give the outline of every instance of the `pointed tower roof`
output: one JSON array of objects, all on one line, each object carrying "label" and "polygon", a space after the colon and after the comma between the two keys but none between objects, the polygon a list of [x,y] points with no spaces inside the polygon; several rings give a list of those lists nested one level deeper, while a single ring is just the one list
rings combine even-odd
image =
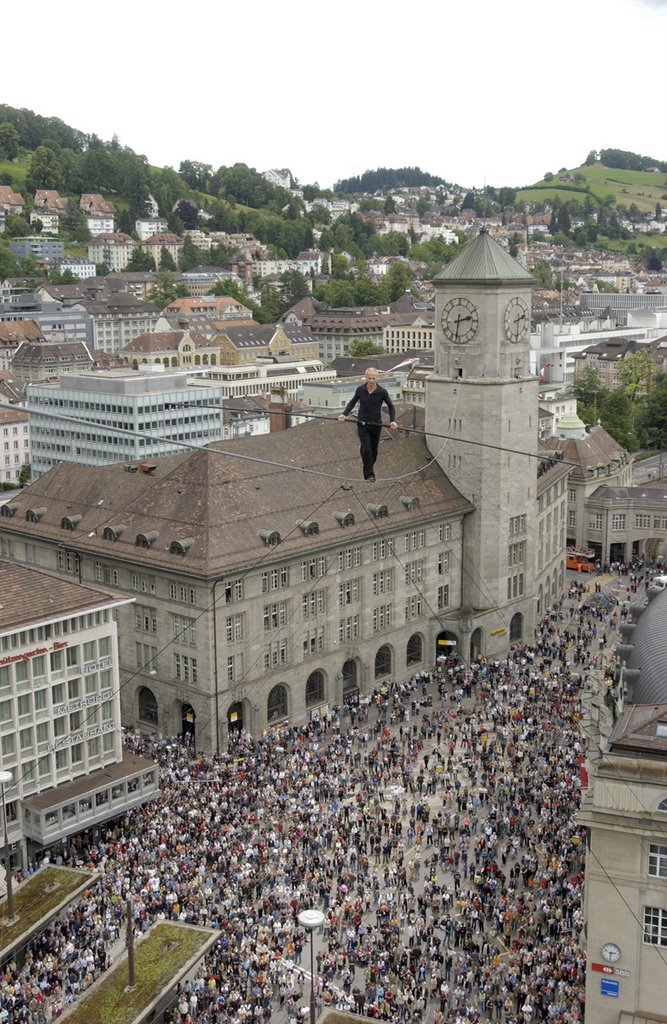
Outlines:
[{"label": "pointed tower roof", "polygon": [[492,283],[497,284],[508,283],[535,283],[533,276],[483,229],[476,238],[434,278],[434,282],[457,282],[467,284]]}]

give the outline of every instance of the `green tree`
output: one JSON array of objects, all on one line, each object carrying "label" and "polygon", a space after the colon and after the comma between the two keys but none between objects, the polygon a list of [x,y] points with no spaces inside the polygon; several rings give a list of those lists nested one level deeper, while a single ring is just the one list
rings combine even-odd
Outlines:
[{"label": "green tree", "polygon": [[413,278],[413,274],[408,264],[400,261],[395,261],[391,263],[388,271],[386,283],[389,291],[389,300],[394,301],[402,296],[409,288]]},{"label": "green tree", "polygon": [[179,266],[182,271],[190,270],[199,265],[202,261],[202,255],[200,251],[195,245],[190,235],[185,235],[183,245],[179,261]]},{"label": "green tree", "polygon": [[601,403],[605,393],[598,374],[592,366],[585,366],[577,372],[571,390],[577,400],[577,411],[582,420],[588,425],[596,424]]},{"label": "green tree", "polygon": [[645,436],[648,444],[661,450],[667,447],[667,375],[660,375],[656,380],[647,398],[644,406],[640,413],[638,424]]},{"label": "green tree", "polygon": [[633,404],[650,392],[653,379],[656,373],[656,363],[647,350],[641,349],[627,356],[620,364],[618,368],[619,387],[627,396]]},{"label": "green tree", "polygon": [[26,188],[30,193],[38,189],[60,189],[63,185],[63,177],[62,168],[59,158],[52,150],[45,146],[39,146],[32,155],[26,176]]},{"label": "green tree", "polygon": [[127,271],[136,272],[140,272],[155,271],[156,267],[153,257],[139,246],[136,246],[133,251],[129,262],[126,268]]},{"label": "green tree", "polygon": [[590,166],[596,163],[597,159],[597,154],[595,150],[591,150],[588,154],[584,162],[585,166]]},{"label": "green tree", "polygon": [[18,264],[16,258],[6,245],[0,243],[0,280],[9,277],[13,277],[17,275],[18,271]]},{"label": "green tree", "polygon": [[380,355],[385,354],[384,348],[368,339],[362,339],[356,338],[351,341],[347,355],[354,357],[362,357],[374,355]]},{"label": "green tree", "polygon": [[26,217],[8,214],[5,219],[5,236],[8,238],[21,237],[31,234],[31,225]]},{"label": "green tree", "polygon": [[172,303],[176,297],[177,291],[177,286],[173,275],[170,271],[160,270],[156,275],[153,286],[148,294],[149,301],[153,302],[162,309],[163,309]]},{"label": "green tree", "polygon": [[20,142],[20,136],[14,125],[4,120],[0,125],[0,156],[8,160],[14,160],[18,154]]},{"label": "green tree", "polygon": [[280,293],[286,310],[310,294],[310,289],[307,281],[303,274],[296,270],[291,270],[282,274],[280,278]]},{"label": "green tree", "polygon": [[637,434],[635,430],[632,404],[627,396],[619,389],[609,392],[605,392],[600,413],[601,424],[625,450],[634,451],[638,446]]},{"label": "green tree", "polygon": [[175,260],[169,251],[166,246],[162,245],[160,252],[160,265],[159,267],[160,271],[174,271],[177,269]]},{"label": "green tree", "polygon": [[384,213],[387,215],[396,214],[396,203],[394,199],[391,195],[387,195],[384,201],[383,208]]},{"label": "green tree", "polygon": [[546,287],[551,287],[552,281],[552,277],[551,270],[548,263],[544,260],[539,260],[536,263],[531,272],[533,277]]}]

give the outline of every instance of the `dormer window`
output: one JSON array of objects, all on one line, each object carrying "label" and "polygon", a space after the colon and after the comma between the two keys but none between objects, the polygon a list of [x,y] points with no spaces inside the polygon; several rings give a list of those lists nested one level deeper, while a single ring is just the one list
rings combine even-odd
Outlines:
[{"label": "dormer window", "polygon": [[279,531],[273,530],[262,529],[258,531],[260,537],[267,546],[272,547],[276,546],[281,543],[281,537]]},{"label": "dormer window", "polygon": [[318,522],[298,519],[296,522],[296,526],[301,529],[302,532],[305,536],[317,534],[319,533],[319,527]]},{"label": "dormer window", "polygon": [[194,538],[187,538],[180,540],[174,540],[171,542],[169,550],[170,554],[175,554],[184,557],[189,549],[194,543]]},{"label": "dormer window", "polygon": [[74,514],[76,515],[66,516],[61,519],[61,528],[69,531],[73,531],[77,525],[81,520],[82,516],[79,514]]},{"label": "dormer window", "polygon": [[115,526],[108,526],[104,528],[103,535],[103,539],[116,542],[127,527],[123,523]]},{"label": "dormer window", "polygon": [[149,549],[154,542],[159,538],[159,531],[153,530],[146,533],[139,533],[136,537],[135,546]]},{"label": "dormer window", "polygon": [[414,511],[418,510],[420,506],[419,499],[415,497],[404,495],[400,497],[400,500],[408,511]]},{"label": "dormer window", "polygon": [[355,525],[355,518],[350,509],[345,512],[333,512],[335,518],[342,527],[346,527]]},{"label": "dormer window", "polygon": [[26,512],[26,521],[30,523],[38,523],[41,518],[46,511],[46,507],[37,507],[39,508],[29,509]]}]

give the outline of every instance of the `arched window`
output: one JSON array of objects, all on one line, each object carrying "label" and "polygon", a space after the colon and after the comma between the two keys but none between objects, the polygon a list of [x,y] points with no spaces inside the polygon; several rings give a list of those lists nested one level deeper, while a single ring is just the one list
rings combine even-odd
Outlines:
[{"label": "arched window", "polygon": [[149,688],[144,687],[139,690],[138,699],[138,711],[139,719],[152,724],[157,725],[158,721],[158,710],[156,698]]},{"label": "arched window", "polygon": [[283,684],[277,684],[271,691],[267,700],[267,718],[268,722],[273,722],[286,717],[288,712],[287,689]]},{"label": "arched window", "polygon": [[378,651],[375,658],[375,679],[391,674],[392,670],[392,659],[391,650],[388,645],[383,645]]},{"label": "arched window", "polygon": [[658,811],[667,812],[667,797],[660,802],[660,803],[657,808]]},{"label": "arched window", "polygon": [[306,689],[305,700],[306,706],[310,706],[322,703],[324,700],[324,677],[322,671],[316,670],[309,675],[306,684]]},{"label": "arched window", "polygon": [[509,638],[510,642],[517,642],[522,638],[523,626],[523,617],[521,613],[516,613],[512,618],[510,622],[510,629]]},{"label": "arched window", "polygon": [[413,634],[408,641],[406,651],[406,666],[411,666],[420,663],[423,657],[423,648],[422,637],[418,634]]}]

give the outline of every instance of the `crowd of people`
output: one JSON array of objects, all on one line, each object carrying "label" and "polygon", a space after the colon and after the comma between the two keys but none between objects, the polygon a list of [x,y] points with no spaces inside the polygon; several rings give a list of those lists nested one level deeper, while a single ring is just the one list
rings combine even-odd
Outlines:
[{"label": "crowd of people", "polygon": [[160,762],[161,799],[130,812],[96,837],[79,836],[64,853],[67,861],[95,866],[101,874],[79,902],[28,946],[24,960],[5,964],[0,977],[0,1021],[42,1023],[56,1019],[123,951],[125,901],[131,896],[138,931],[162,919],[216,928],[221,934],[195,974],[179,991],[167,1024],[232,1024],[272,1019],[294,1024],[309,1012],[311,935],[298,924],[300,910],[320,907],[326,919],[315,939],[314,985],[318,1010],[330,1006],[393,1022],[428,1019],[436,1024],[483,1020],[571,1024],[584,1016],[585,954],[580,945],[584,847],[576,819],[581,789],[583,691],[615,626],[621,600],[606,608],[575,588],[569,598],[544,616],[533,643],[516,644],[506,661],[467,665],[441,661],[434,671],[390,684],[308,726],[276,728],[261,738],[237,732],[223,756],[199,754],[183,743],[127,734],[127,747]]}]

